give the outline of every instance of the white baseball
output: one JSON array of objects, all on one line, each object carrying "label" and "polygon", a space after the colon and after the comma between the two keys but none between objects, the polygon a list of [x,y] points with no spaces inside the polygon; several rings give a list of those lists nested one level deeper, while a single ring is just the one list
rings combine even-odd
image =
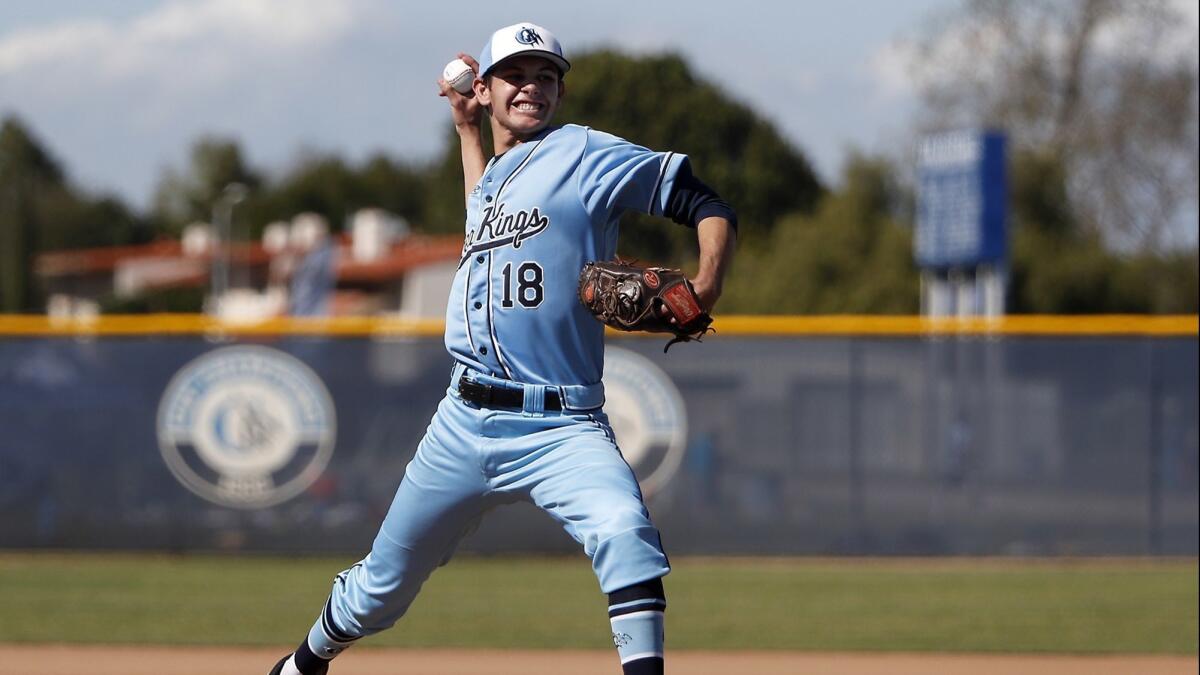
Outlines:
[{"label": "white baseball", "polygon": [[474,78],[474,73],[469,65],[461,59],[456,58],[448,63],[443,70],[443,79],[453,88],[461,94],[465,94],[471,91]]}]

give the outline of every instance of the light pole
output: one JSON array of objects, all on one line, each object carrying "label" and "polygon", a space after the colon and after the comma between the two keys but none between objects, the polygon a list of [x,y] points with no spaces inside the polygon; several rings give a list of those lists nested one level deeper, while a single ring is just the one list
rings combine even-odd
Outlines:
[{"label": "light pole", "polygon": [[234,206],[244,200],[247,194],[247,188],[243,183],[234,182],[226,185],[214,204],[212,218],[217,237],[212,264],[211,283],[210,312],[217,313],[221,300],[227,292],[229,288],[231,257],[231,235],[233,210]]}]

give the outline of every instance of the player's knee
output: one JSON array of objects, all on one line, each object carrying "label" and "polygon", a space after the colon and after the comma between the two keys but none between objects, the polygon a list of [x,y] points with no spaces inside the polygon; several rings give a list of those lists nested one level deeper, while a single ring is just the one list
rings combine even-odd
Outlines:
[{"label": "player's knee", "polygon": [[640,505],[634,506],[618,503],[606,505],[600,512],[605,515],[589,524],[587,535],[583,541],[586,553],[591,556],[602,554],[605,548],[620,548],[646,538],[657,540],[658,533],[645,511]]},{"label": "player's knee", "polygon": [[646,579],[657,578],[667,574],[670,568],[662,547],[658,531],[650,524],[621,532],[599,542],[593,554],[593,567],[603,591],[609,593]]},{"label": "player's knee", "polygon": [[389,628],[405,614],[421,587],[424,578],[414,574],[405,576],[403,569],[398,569],[396,560],[381,561],[378,556],[370,556],[335,577],[331,597],[335,611],[336,622],[343,623],[346,630],[360,636],[372,634]]}]

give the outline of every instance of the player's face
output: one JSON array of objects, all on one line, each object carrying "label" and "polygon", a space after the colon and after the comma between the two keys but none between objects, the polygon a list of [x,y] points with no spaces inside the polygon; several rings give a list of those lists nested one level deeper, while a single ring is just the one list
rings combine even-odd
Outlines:
[{"label": "player's face", "polygon": [[520,56],[504,61],[493,72],[489,83],[477,91],[483,104],[490,105],[490,112],[494,120],[518,137],[527,137],[537,133],[549,125],[564,93],[563,83],[558,70],[550,61],[534,56]]}]

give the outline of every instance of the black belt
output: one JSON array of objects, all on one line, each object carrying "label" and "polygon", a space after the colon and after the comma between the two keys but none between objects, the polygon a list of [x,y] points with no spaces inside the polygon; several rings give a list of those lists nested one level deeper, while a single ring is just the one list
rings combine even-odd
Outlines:
[{"label": "black belt", "polygon": [[[484,407],[498,407],[524,409],[524,394],[523,390],[498,387],[470,380],[463,376],[458,383],[458,392],[462,399],[473,404]],[[562,407],[558,393],[555,389],[547,388],[545,392],[545,397],[543,409],[549,411],[561,411]]]}]

